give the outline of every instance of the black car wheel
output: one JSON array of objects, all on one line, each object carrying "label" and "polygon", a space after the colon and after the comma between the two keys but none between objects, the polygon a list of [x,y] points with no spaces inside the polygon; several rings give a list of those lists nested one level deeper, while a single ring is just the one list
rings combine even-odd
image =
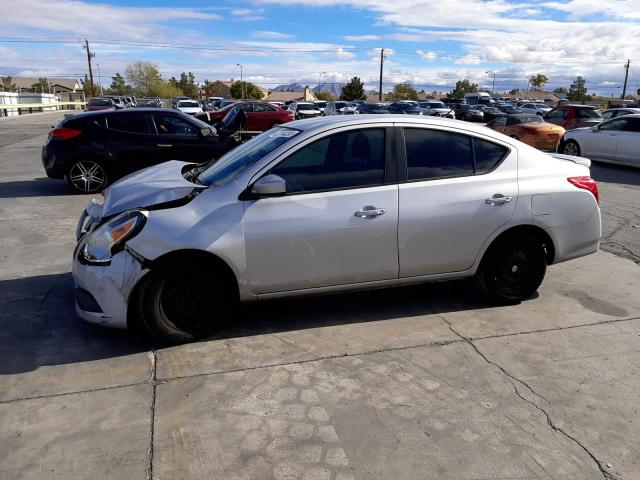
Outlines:
[{"label": "black car wheel", "polygon": [[99,192],[107,186],[108,182],[108,177],[106,169],[99,161],[93,160],[77,160],[70,168],[67,175],[67,180],[70,186],[75,190],[82,193],[92,193]]},{"label": "black car wheel", "polygon": [[562,153],[568,155],[575,156],[579,156],[581,152],[580,153],[580,148],[576,141],[570,140],[566,142],[565,142],[562,147]]},{"label": "black car wheel", "polygon": [[139,296],[139,310],[141,324],[151,336],[162,342],[174,344],[188,342],[203,338],[224,328],[228,323],[237,303],[235,297],[224,275],[217,272],[215,268],[207,269],[203,272],[198,272],[196,267],[192,270],[174,262],[151,271],[143,281]]},{"label": "black car wheel", "polygon": [[481,288],[490,298],[505,303],[517,303],[531,297],[541,284],[545,276],[547,263],[546,252],[543,244],[538,238],[522,235],[510,235],[503,238],[491,247],[483,259],[476,278]]}]

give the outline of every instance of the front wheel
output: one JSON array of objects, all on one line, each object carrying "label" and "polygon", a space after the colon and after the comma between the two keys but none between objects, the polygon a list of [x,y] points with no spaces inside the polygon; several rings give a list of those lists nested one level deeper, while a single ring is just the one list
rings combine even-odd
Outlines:
[{"label": "front wheel", "polygon": [[77,160],[70,168],[67,174],[67,180],[70,186],[75,190],[82,193],[94,193],[99,192],[107,186],[108,182],[108,177],[106,169],[101,162],[94,160]]},{"label": "front wheel", "polygon": [[534,237],[522,235],[509,235],[496,242],[485,255],[478,271],[476,278],[483,292],[491,298],[502,303],[518,303],[531,297],[536,291],[545,277],[547,264],[546,253],[543,243]]},{"label": "front wheel", "polygon": [[224,276],[212,268],[202,272],[194,271],[200,267],[196,266],[191,270],[176,262],[171,263],[151,271],[143,281],[138,298],[138,305],[141,323],[150,335],[161,342],[175,344],[188,342],[203,338],[224,328],[228,323],[237,303],[235,297]]},{"label": "front wheel", "polygon": [[580,148],[578,144],[573,140],[568,140],[570,141],[565,142],[561,149],[563,154],[574,156],[579,156],[581,152],[580,153]]}]

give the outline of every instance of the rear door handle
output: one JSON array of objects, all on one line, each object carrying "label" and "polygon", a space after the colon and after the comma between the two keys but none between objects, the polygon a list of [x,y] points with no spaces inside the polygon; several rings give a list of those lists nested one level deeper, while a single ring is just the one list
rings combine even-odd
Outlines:
[{"label": "rear door handle", "polygon": [[169,148],[174,146],[171,144],[157,144],[158,147],[165,148]]},{"label": "rear door handle", "polygon": [[495,194],[493,197],[485,200],[485,203],[491,205],[499,205],[508,203],[512,201],[512,197],[510,196],[504,196],[500,194]]},{"label": "rear door handle", "polygon": [[355,216],[363,218],[369,217],[373,217],[383,215],[387,210],[383,208],[377,208],[373,206],[366,206],[361,209],[355,212]]}]

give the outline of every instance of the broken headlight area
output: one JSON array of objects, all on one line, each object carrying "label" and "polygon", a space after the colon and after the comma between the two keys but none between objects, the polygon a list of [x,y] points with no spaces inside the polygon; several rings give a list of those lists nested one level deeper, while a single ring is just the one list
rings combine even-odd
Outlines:
[{"label": "broken headlight area", "polygon": [[127,240],[131,239],[141,231],[147,219],[147,211],[132,210],[121,214],[106,222],[88,233],[79,254],[80,259],[88,264],[101,265],[106,265],[110,263],[112,256],[122,250]]}]

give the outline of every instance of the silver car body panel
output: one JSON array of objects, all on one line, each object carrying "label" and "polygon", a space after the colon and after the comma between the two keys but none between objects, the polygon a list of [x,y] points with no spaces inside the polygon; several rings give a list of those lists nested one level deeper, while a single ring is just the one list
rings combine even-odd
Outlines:
[{"label": "silver car body panel", "polygon": [[[127,242],[127,247],[149,262],[178,250],[197,250],[209,252],[224,261],[236,276],[241,301],[320,293],[467,277],[474,274],[486,250],[497,236],[516,225],[535,225],[545,230],[554,242],[554,262],[559,262],[597,251],[600,237],[600,211],[592,193],[576,188],[567,181],[568,177],[589,175],[589,168],[579,159],[555,158],[499,133],[478,125],[430,116],[359,115],[355,116],[334,116],[290,122],[285,127],[299,129],[300,133],[265,156],[225,185],[207,188],[185,205],[174,208],[151,210],[143,230]],[[293,152],[318,139],[337,132],[372,127],[391,127],[395,126],[446,130],[483,138],[508,147],[511,152],[493,172],[469,177],[413,182],[243,201],[238,198],[252,183]],[[126,326],[126,311],[132,289],[148,270],[126,252],[116,254],[109,266],[89,266],[74,262],[74,277],[78,285],[92,293],[105,312],[98,322],[118,327]],[[179,166],[164,165],[148,171],[147,175],[165,179],[170,190],[181,183]],[[115,184],[108,193],[105,205],[123,205],[129,185],[122,182],[123,191]],[[384,215],[359,219],[354,213],[364,207],[385,209]],[[513,201],[500,205],[486,203],[496,194],[512,197]],[[90,313],[79,311],[81,317],[94,321]],[[138,189],[147,189],[141,177]]]}]

